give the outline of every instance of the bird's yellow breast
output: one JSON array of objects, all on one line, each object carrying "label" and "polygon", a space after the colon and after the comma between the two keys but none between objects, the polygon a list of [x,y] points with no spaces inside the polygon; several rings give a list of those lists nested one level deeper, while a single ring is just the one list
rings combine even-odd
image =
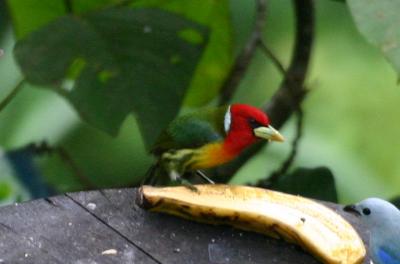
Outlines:
[{"label": "bird's yellow breast", "polygon": [[215,167],[231,160],[235,157],[225,149],[223,142],[214,143],[208,144],[198,149],[193,156],[190,162],[189,169],[195,170],[196,169],[205,169]]}]

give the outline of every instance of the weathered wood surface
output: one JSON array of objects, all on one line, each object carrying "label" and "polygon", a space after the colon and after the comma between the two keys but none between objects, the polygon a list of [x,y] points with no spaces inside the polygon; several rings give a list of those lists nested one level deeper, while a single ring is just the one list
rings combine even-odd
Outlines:
[{"label": "weathered wood surface", "polygon": [[[196,223],[171,216],[147,212],[137,207],[134,202],[136,191],[132,189],[95,191],[65,194],[61,196],[8,206],[0,208],[0,263],[71,263],[80,264],[111,263],[151,263],[192,264],[212,263],[221,264],[268,263],[286,264],[290,263],[303,264],[320,263],[311,256],[297,247],[283,241],[272,239],[262,235],[239,230],[226,226],[214,226]],[[365,230],[360,230],[356,217],[341,212],[340,207],[329,204],[354,225],[361,233],[365,242],[366,236]],[[369,264],[369,257],[364,261]]]}]

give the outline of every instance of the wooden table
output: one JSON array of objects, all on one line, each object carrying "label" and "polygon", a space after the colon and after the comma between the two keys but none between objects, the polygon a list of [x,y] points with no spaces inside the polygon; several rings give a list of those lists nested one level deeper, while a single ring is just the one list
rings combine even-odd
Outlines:
[{"label": "wooden table", "polygon": [[[214,226],[196,223],[168,215],[146,212],[134,204],[136,189],[123,189],[118,190],[93,191],[74,193],[7,206],[0,208],[0,263],[58,263],[91,264],[114,263],[151,263],[192,264],[212,263],[231,264],[258,263],[267,264],[271,263],[282,264],[290,263],[303,264],[320,263],[296,246],[258,234],[242,231],[226,226]],[[329,204],[353,224],[366,240],[366,231],[359,227],[357,218],[342,212],[337,205]],[[369,264],[369,258],[364,262]]]}]

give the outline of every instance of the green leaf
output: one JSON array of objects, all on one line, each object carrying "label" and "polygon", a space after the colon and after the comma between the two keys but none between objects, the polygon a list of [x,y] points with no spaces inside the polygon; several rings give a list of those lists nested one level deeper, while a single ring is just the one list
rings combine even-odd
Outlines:
[{"label": "green leaf", "polygon": [[[3,42],[3,38],[8,29],[10,25],[10,20],[8,12],[5,1],[0,1],[0,42],[2,46],[4,45]],[[1,53],[0,56],[1,58]]]},{"label": "green leaf", "polygon": [[[8,0],[8,5],[13,19],[14,29],[18,39],[21,38],[45,25],[61,16],[65,15],[68,11],[67,9],[66,0]],[[71,11],[76,14],[82,13],[101,8],[110,7],[113,5],[120,3],[125,0],[67,0],[70,1]]]},{"label": "green leaf", "polygon": [[400,71],[400,15],[400,1],[396,0],[348,0],[347,2],[358,29],[365,38],[371,43],[380,49],[386,57],[393,65],[398,74]]},{"label": "green leaf", "polygon": [[13,22],[13,26],[16,33],[17,39],[21,38],[25,36],[29,33],[45,25],[59,17],[65,14],[66,12],[63,0],[39,0],[41,1],[33,0],[8,0],[8,4]]},{"label": "green leaf", "polygon": [[68,0],[71,1],[71,7],[74,14],[78,13],[82,13],[90,11],[101,8],[110,7],[116,4],[123,2],[125,0]]},{"label": "green leaf", "polygon": [[134,2],[134,7],[143,6],[161,8],[184,16],[196,22],[209,27],[210,31],[209,42],[205,50],[201,60],[197,67],[196,72],[185,97],[184,105],[194,107],[202,106],[214,99],[218,93],[228,73],[233,61],[233,31],[230,14],[230,5],[228,0],[221,0],[217,1],[211,0],[193,0],[189,1],[175,0],[140,0]]},{"label": "green leaf", "polygon": [[0,201],[3,200],[4,200],[8,198],[12,195],[12,188],[9,183],[5,182],[0,182]]},{"label": "green leaf", "polygon": [[273,185],[272,188],[273,189],[284,192],[307,197],[317,199],[334,202],[338,201],[334,177],[332,173],[328,168],[324,167],[318,167],[316,168],[300,168],[296,169],[293,173],[285,175],[278,180],[278,182]]},{"label": "green leaf", "polygon": [[182,102],[186,90],[189,85],[193,72],[203,50],[204,42],[199,45],[187,41],[178,36],[185,30],[194,30],[205,40],[208,38],[206,28],[170,13],[158,10],[142,9],[114,8],[88,14],[81,17],[65,16],[51,23],[18,42],[14,50],[16,59],[28,81],[40,85],[47,85],[67,98],[85,121],[115,136],[126,116],[133,111],[137,118],[147,146],[151,145],[160,132],[176,115]]}]

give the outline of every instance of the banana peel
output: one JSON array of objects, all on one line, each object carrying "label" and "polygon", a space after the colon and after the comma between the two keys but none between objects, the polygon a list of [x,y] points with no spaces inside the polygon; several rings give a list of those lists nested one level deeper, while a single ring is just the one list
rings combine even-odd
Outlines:
[{"label": "banana peel", "polygon": [[298,244],[305,250],[310,252],[324,263],[331,264],[353,264],[362,263],[366,254],[366,250],[360,237],[350,224],[334,211],[310,199],[259,188],[244,186],[218,185],[195,185],[197,192],[183,186],[175,187],[159,187],[143,186],[138,190],[137,203],[141,207],[151,211],[167,213],[200,222],[212,224],[228,224],[241,229],[265,234],[275,238],[282,238],[289,242]]}]

